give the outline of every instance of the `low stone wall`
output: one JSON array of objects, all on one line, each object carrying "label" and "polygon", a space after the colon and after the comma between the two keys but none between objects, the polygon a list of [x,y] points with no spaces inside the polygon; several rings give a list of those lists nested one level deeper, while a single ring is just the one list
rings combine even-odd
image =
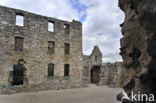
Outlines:
[{"label": "low stone wall", "polygon": [[[71,80],[68,80],[72,78],[62,78],[58,80],[51,80],[43,82],[44,83],[36,84],[23,85],[15,86],[1,86],[0,89],[0,94],[11,94],[15,93],[30,92],[36,92],[46,90],[57,90],[62,89],[77,88],[88,87],[88,84],[87,84],[81,80],[75,79],[75,82],[74,80],[70,81]],[[74,79],[73,77],[72,79]]]}]

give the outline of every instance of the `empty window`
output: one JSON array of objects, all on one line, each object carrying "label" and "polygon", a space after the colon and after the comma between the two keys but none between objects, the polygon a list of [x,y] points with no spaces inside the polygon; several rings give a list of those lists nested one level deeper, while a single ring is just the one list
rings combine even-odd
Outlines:
[{"label": "empty window", "polygon": [[54,65],[55,64],[51,63],[49,64],[48,65],[48,77],[50,77],[54,76]]},{"label": "empty window", "polygon": [[69,64],[65,64],[64,67],[64,76],[69,76],[70,66]]},{"label": "empty window", "polygon": [[53,32],[54,32],[54,22],[50,21],[48,23],[48,31]]},{"label": "empty window", "polygon": [[54,49],[55,43],[52,41],[48,41],[48,53],[54,54]]},{"label": "empty window", "polygon": [[23,51],[23,38],[19,37],[15,37],[15,50],[18,51]]},{"label": "empty window", "polygon": [[70,32],[70,26],[68,24],[64,24],[64,32],[67,34],[71,33]]},{"label": "empty window", "polygon": [[70,44],[68,43],[64,43],[64,54],[69,55],[70,53]]},{"label": "empty window", "polygon": [[95,56],[95,61],[97,61],[97,56]]},{"label": "empty window", "polygon": [[16,25],[20,26],[24,26],[24,19],[23,14],[18,14],[20,13],[16,14]]}]

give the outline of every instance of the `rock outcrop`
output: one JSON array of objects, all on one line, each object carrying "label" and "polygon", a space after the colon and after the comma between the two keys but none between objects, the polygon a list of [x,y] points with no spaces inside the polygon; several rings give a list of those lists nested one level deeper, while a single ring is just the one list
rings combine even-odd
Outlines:
[{"label": "rock outcrop", "polygon": [[145,94],[156,94],[156,0],[119,0],[119,5],[122,10],[125,14],[125,20],[123,24],[121,24],[123,37],[120,42],[121,42],[121,53],[120,53],[123,59],[124,66],[126,67],[125,78],[129,81],[133,80],[135,81],[135,85],[133,89],[132,90],[136,92],[140,92]]}]

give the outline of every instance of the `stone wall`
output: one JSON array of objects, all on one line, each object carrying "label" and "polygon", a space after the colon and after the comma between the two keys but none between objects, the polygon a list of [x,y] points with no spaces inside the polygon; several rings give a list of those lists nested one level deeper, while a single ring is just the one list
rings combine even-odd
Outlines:
[{"label": "stone wall", "polygon": [[151,93],[155,94],[156,92],[156,57],[156,8],[156,1],[154,0],[119,0],[119,5],[122,10],[125,14],[125,19],[123,24],[121,24],[123,37],[120,42],[121,42],[121,53],[123,60],[123,62],[126,68],[125,76],[127,79],[127,81],[131,81],[134,80],[135,84],[133,88],[131,88],[131,90],[145,94]]},{"label": "stone wall", "polygon": [[102,64],[102,54],[98,46],[94,46],[93,50],[90,56],[89,54],[88,56],[86,55],[83,56],[83,81],[88,82],[86,83],[91,83],[91,71],[95,66],[99,66],[97,67],[100,68]]},{"label": "stone wall", "polygon": [[82,80],[78,81],[77,82],[77,78],[76,78],[73,80],[69,78],[56,78],[58,79],[48,80],[41,83],[38,83],[26,85],[12,86],[0,86],[0,94],[11,94],[25,92],[25,93],[32,92],[36,92],[48,90],[59,90],[63,89],[76,88],[81,88],[88,87],[88,83],[87,85],[86,83],[81,81]]},{"label": "stone wall", "polygon": [[[9,88],[13,81],[12,78],[13,69],[13,65],[17,65],[21,62],[25,69],[24,78],[24,85],[29,85],[40,84],[44,83],[48,81],[56,83],[56,80],[58,84],[63,82],[66,81],[74,82],[76,84],[74,85],[82,84],[82,24],[78,21],[73,20],[72,22],[65,21],[56,19],[27,12],[20,10],[0,6],[0,66],[0,86],[3,87],[5,86]],[[15,37],[18,37],[23,39],[23,50],[18,50],[20,51],[15,50]],[[24,17],[24,26],[17,26],[15,22],[16,22],[16,15],[19,15]],[[48,64],[53,62],[54,66],[54,77],[48,77]],[[49,53],[48,50],[48,41],[53,41],[55,45],[54,49],[54,53]],[[64,64],[68,64],[70,65],[70,69],[69,76],[65,77],[64,74]],[[64,43],[69,43],[70,45],[70,54],[64,54]],[[48,31],[48,22],[52,22],[54,25],[54,31],[52,32]],[[69,33],[66,33],[65,29],[65,25],[69,25]]]},{"label": "stone wall", "polygon": [[100,78],[99,86],[100,85],[107,85],[113,87],[122,87],[124,84],[124,73],[125,69],[122,62],[117,62],[115,63],[103,63],[101,67]]},{"label": "stone wall", "polygon": [[[83,81],[87,83],[94,83],[90,80],[95,77],[92,77],[92,71],[93,69],[97,69],[97,74],[95,74],[99,76],[99,82],[94,84],[101,85],[108,85],[112,87],[122,87],[124,84],[125,79],[124,76],[125,69],[122,62],[110,63],[102,63],[102,54],[98,46],[94,46],[93,50],[91,54],[91,55],[88,56],[84,55],[83,58]],[[98,73],[98,68],[101,71],[99,72]]]}]

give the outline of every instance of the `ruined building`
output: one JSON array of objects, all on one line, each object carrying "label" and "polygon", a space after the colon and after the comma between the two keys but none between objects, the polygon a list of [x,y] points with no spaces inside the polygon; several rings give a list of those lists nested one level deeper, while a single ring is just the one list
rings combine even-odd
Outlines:
[{"label": "ruined building", "polygon": [[109,63],[102,63],[102,54],[98,46],[95,46],[90,56],[82,55],[82,24],[78,21],[73,20],[72,22],[69,22],[52,18],[31,13],[20,10],[0,6],[0,67],[0,94],[3,93],[30,92],[35,91],[52,89],[71,88],[82,87],[86,87],[88,83],[94,83],[98,85],[105,85],[116,86],[118,80],[120,85],[120,74],[122,67],[123,69],[122,63],[117,63],[113,64]]},{"label": "ruined building", "polygon": [[88,83],[99,83],[100,79],[100,69],[102,65],[102,54],[99,48],[97,47],[99,46],[94,46],[94,48],[91,54],[91,55],[88,56],[86,55],[83,56],[83,80],[87,82]]},{"label": "ruined building", "polygon": [[20,10],[0,6],[0,66],[0,86],[28,85],[39,84],[46,88],[56,88],[50,86],[54,86],[58,87],[58,85],[63,88],[77,87],[81,87],[83,83],[82,82],[82,24],[79,22],[74,20],[71,22],[64,21],[44,16],[34,14]]},{"label": "ruined building", "polygon": [[[122,11],[124,11],[125,15],[125,19],[123,24],[121,24],[122,30],[123,38],[121,38],[121,53],[123,60],[123,62],[126,68],[125,77],[129,81],[135,81],[129,83],[133,83],[134,86],[128,89],[134,90],[132,91],[139,92],[145,94],[155,94],[156,92],[156,0],[119,0],[119,5]],[[156,102],[151,102],[154,103]]]},{"label": "ruined building", "polygon": [[123,64],[121,62],[111,63],[103,63],[102,60],[102,54],[98,46],[94,46],[92,53],[89,55],[88,56],[86,55],[83,56],[83,81],[87,82],[88,83],[94,83],[98,85],[107,85],[113,87],[121,87],[123,84],[124,78],[122,78],[124,74],[123,75],[124,71],[123,73],[124,68]]}]

